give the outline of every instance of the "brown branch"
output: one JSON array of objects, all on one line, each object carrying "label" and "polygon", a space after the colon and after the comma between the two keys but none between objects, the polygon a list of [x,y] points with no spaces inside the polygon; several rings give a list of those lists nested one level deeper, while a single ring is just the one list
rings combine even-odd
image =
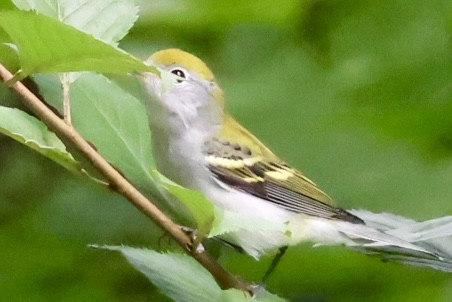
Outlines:
[{"label": "brown branch", "polygon": [[[20,82],[16,82],[10,87],[22,97],[24,103],[28,107],[53,131],[63,140],[71,142],[91,163],[107,180],[112,188],[125,197],[139,210],[151,219],[165,231],[187,252],[212,274],[221,288],[225,289],[230,288],[235,288],[248,291],[249,287],[246,283],[234,277],[228,272],[206,252],[196,252],[196,248],[192,248],[192,243],[190,237],[182,231],[180,227],[169,218],[146,197],[140,192],[116,170],[71,126],[66,123],[54,113],[34,94],[25,86]],[[13,75],[0,63],[0,76],[6,82],[13,79]]]}]

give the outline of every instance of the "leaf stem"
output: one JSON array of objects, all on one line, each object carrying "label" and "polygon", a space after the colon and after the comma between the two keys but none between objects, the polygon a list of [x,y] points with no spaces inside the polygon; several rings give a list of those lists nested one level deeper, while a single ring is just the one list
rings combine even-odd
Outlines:
[{"label": "leaf stem", "polygon": [[60,76],[60,80],[63,90],[63,112],[64,120],[67,124],[71,126],[72,125],[71,114],[71,107],[70,90],[71,82],[69,73],[64,73]]},{"label": "leaf stem", "polygon": [[[214,259],[205,251],[201,253],[192,248],[191,238],[177,225],[129,182],[113,167],[70,125],[56,115],[35,95],[24,85],[19,81],[11,83],[10,87],[21,96],[25,105],[64,141],[72,143],[108,181],[111,188],[128,199],[135,207],[151,219],[165,231],[188,253],[211,273],[221,288],[225,289],[234,288],[249,292],[250,285],[235,277],[227,271]],[[14,76],[0,63],[0,77],[6,82],[11,80]]]}]

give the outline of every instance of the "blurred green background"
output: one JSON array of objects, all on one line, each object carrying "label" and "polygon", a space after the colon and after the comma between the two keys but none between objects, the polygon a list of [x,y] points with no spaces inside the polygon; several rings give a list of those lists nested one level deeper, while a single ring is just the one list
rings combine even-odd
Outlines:
[{"label": "blurred green background", "polygon": [[[452,214],[452,2],[444,0],[319,1],[216,1],[151,0],[141,3],[141,18],[121,44],[124,49],[143,59],[155,50],[170,47],[183,48],[203,58],[214,71],[226,94],[229,111],[282,157],[306,173],[345,208],[364,208],[375,212],[386,211],[421,220]],[[0,135],[0,301],[167,301],[141,274],[133,269],[116,253],[88,249],[86,245],[92,243],[158,247],[163,234],[123,199],[82,179],[76,178],[52,162],[5,137]],[[390,264],[337,247],[312,248],[308,244],[295,248],[291,248],[268,283],[269,290],[294,301],[452,301],[452,277],[444,273],[394,264]],[[235,273],[256,281],[260,279],[271,259],[267,258],[260,262],[226,249],[220,255],[221,262]],[[0,89],[0,105],[22,106],[2,85]],[[2,1],[0,8],[11,7],[10,1]]]}]

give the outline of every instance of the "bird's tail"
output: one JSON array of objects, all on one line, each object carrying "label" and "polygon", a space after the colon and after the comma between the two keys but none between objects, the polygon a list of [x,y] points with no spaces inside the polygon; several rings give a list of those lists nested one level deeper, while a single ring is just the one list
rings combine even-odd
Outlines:
[{"label": "bird's tail", "polygon": [[369,254],[378,254],[385,260],[420,266],[428,267],[447,272],[452,272],[452,216],[443,217],[422,222],[418,222],[410,219],[387,213],[381,213],[377,214],[362,210],[353,210],[349,212],[363,220],[365,224],[340,223],[336,226],[338,231],[342,233],[347,239],[345,244],[352,249]]}]

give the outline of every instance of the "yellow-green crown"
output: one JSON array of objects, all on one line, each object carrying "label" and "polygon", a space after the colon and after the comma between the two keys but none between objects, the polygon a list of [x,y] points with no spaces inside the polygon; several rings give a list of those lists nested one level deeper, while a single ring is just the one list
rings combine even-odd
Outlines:
[{"label": "yellow-green crown", "polygon": [[211,71],[203,61],[197,57],[189,53],[179,49],[167,49],[156,52],[150,56],[150,60],[157,64],[161,64],[167,66],[175,65],[179,65],[189,71],[193,71],[197,73],[206,80],[210,81],[214,81],[215,77]]}]

